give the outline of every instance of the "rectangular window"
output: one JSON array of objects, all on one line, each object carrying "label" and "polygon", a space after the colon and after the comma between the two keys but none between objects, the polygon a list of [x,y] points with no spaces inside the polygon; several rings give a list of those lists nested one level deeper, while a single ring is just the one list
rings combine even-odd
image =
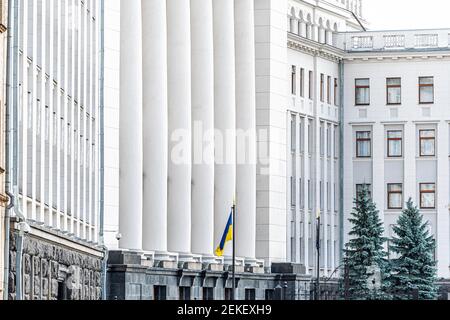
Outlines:
[{"label": "rectangular window", "polygon": [[154,300],[158,301],[162,301],[167,300],[166,287],[167,286],[154,286]]},{"label": "rectangular window", "polygon": [[191,288],[189,287],[180,287],[179,290],[179,297],[181,301],[190,301],[191,299]]},{"label": "rectangular window", "polygon": [[252,301],[256,300],[256,290],[254,289],[245,289],[245,300],[248,301]]},{"label": "rectangular window", "polygon": [[419,103],[422,104],[430,104],[434,103],[434,77],[420,77],[419,80]]},{"label": "rectangular window", "polygon": [[297,149],[296,143],[297,144],[296,138],[297,134],[296,125],[296,120],[295,116],[292,116],[291,119],[291,153],[295,153]]},{"label": "rectangular window", "polygon": [[325,94],[325,76],[326,75],[322,74],[320,76],[320,101],[323,102],[324,102],[325,96],[324,98]]},{"label": "rectangular window", "polygon": [[387,188],[388,190],[388,209],[402,209],[403,207],[403,185],[401,184],[388,184]]},{"label": "rectangular window", "polygon": [[323,158],[324,154],[324,151],[325,147],[324,142],[325,144],[324,135],[324,131],[325,129],[323,124],[321,124],[320,131],[320,154]]},{"label": "rectangular window", "polygon": [[331,104],[331,78],[329,75],[327,78],[327,103],[330,104]]},{"label": "rectangular window", "polygon": [[295,207],[296,205],[296,179],[295,177],[291,177],[290,179],[291,189],[291,207]]},{"label": "rectangular window", "polygon": [[300,70],[300,96],[303,97],[304,97],[305,85],[305,70],[306,69],[302,68]]},{"label": "rectangular window", "polygon": [[313,197],[311,187],[311,180],[308,180],[308,209],[311,210],[313,209]]},{"label": "rectangular window", "polygon": [[355,82],[355,104],[358,106],[366,105],[370,105],[370,80],[368,79],[356,79]]},{"label": "rectangular window", "polygon": [[291,73],[291,91],[292,95],[295,95],[296,93],[296,67],[294,66],[292,66]]},{"label": "rectangular window", "polygon": [[320,208],[322,212],[324,209],[324,188],[322,180],[320,183]]},{"label": "rectangular window", "polygon": [[372,150],[371,143],[371,132],[369,131],[362,131],[360,132],[356,132],[356,157],[359,158],[367,158],[371,157],[371,148]]},{"label": "rectangular window", "polygon": [[309,121],[308,126],[308,153],[311,154],[312,154],[313,146],[313,126],[311,121]]},{"label": "rectangular window", "polygon": [[305,206],[304,205],[304,195],[303,190],[304,188],[302,184],[303,182],[302,178],[300,178],[299,181],[299,196],[300,206],[303,210]]},{"label": "rectangular window", "polygon": [[364,188],[365,185],[368,189],[369,193],[369,197],[372,198],[372,188],[371,184],[357,184],[356,187],[356,197],[360,197],[359,196],[362,192]]},{"label": "rectangular window", "polygon": [[388,157],[402,157],[403,147],[403,132],[401,131],[388,131],[387,134],[387,141]]},{"label": "rectangular window", "polygon": [[225,300],[227,301],[231,301],[233,298],[233,289],[229,288],[225,288]]},{"label": "rectangular window", "polygon": [[266,289],[265,292],[265,301],[271,301],[275,299],[275,290],[273,289]]},{"label": "rectangular window", "polygon": [[330,159],[331,158],[332,148],[331,141],[332,143],[332,132],[331,127],[328,126],[327,129],[327,155]]},{"label": "rectangular window", "polygon": [[436,152],[435,143],[436,143],[435,138],[436,138],[435,131],[436,130],[420,130],[419,134],[420,144],[420,156],[422,157],[435,156]]},{"label": "rectangular window", "polygon": [[309,99],[312,100],[313,98],[313,93],[314,95],[313,90],[314,92],[313,82],[314,80],[313,71],[309,71]]},{"label": "rectangular window", "polygon": [[334,80],[334,102],[335,106],[338,106],[338,91],[339,87],[338,84],[338,80],[336,77]]},{"label": "rectangular window", "polygon": [[402,100],[401,94],[402,90],[401,82],[401,78],[387,78],[387,104],[390,105],[397,105],[401,104]]},{"label": "rectangular window", "polygon": [[435,209],[436,207],[436,184],[432,183],[424,183],[420,184],[420,205],[421,209]]},{"label": "rectangular window", "polygon": [[207,300],[210,301],[214,300],[214,288],[208,288],[204,287],[203,290],[203,300]]}]

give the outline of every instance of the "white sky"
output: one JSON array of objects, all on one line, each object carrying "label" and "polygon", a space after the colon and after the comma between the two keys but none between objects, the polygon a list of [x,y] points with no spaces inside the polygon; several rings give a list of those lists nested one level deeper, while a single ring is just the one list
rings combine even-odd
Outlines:
[{"label": "white sky", "polygon": [[363,14],[370,24],[370,30],[413,29],[448,28],[450,28],[450,0],[363,0]]}]

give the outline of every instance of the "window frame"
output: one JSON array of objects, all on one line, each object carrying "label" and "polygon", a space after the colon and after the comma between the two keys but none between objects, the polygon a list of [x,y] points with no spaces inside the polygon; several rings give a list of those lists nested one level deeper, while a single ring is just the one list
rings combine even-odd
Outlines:
[{"label": "window frame", "polygon": [[297,81],[296,82],[297,74],[297,69],[295,65],[292,65],[291,70],[291,95],[295,96],[296,95],[296,91]]},{"label": "window frame", "polygon": [[[402,130],[388,130],[386,134],[387,136],[387,157],[390,158],[402,158],[403,156],[403,138],[404,134]],[[391,155],[391,151],[390,144],[391,141],[400,141],[401,147],[401,151],[400,155]],[[389,134],[391,133],[401,133],[401,138],[390,138]]]},{"label": "window frame", "polygon": [[[436,130],[434,129],[423,129],[419,130],[419,156],[422,157],[435,157],[436,155]],[[433,140],[433,154],[428,155],[423,153],[422,142],[422,141],[426,140],[425,141],[429,140]],[[434,132],[434,137],[422,137],[422,133],[425,132],[432,132],[430,131]]]},{"label": "window frame", "polygon": [[[420,77],[419,78],[418,88],[419,90],[419,105],[427,105],[434,104],[435,102],[435,95],[434,80],[434,76],[422,76]],[[425,87],[431,87],[432,89],[432,102],[422,102],[422,91],[421,89]],[[428,79],[426,78],[430,78],[434,81],[433,82],[432,84],[421,84],[421,80],[424,79]]]},{"label": "window frame", "polygon": [[309,99],[312,100],[313,100],[314,92],[314,84],[313,86],[314,80],[314,76],[313,71],[309,71],[309,88]]},{"label": "window frame", "polygon": [[[403,201],[403,193],[404,189],[403,187],[403,183],[390,183],[388,184],[387,185],[387,206],[388,210],[401,210],[404,208]],[[393,195],[397,195],[400,194],[401,196],[401,203],[400,207],[391,207],[391,196]],[[401,186],[401,191],[390,191],[390,187],[392,187],[393,186]]]},{"label": "window frame", "polygon": [[331,81],[332,77],[331,76],[327,76],[327,104],[331,105]]},{"label": "window frame", "polygon": [[[420,200],[420,208],[426,210],[432,210],[436,209],[436,193],[437,195],[436,183],[421,183],[419,184]],[[434,201],[433,199],[434,205],[433,207],[425,207],[423,203],[423,198],[422,198],[424,194],[433,194],[434,196]],[[426,185],[432,185],[434,186],[434,190],[433,191],[429,190],[422,190],[422,187]]]},{"label": "window frame", "polygon": [[[355,136],[356,158],[360,158],[365,159],[372,158],[372,147],[373,149],[372,140],[372,131],[356,131],[355,134]],[[365,142],[368,141],[370,142],[369,154],[370,155],[366,156],[359,155],[359,151],[358,144],[360,142]],[[358,134],[360,134],[361,133],[370,133],[370,138],[358,138]]]},{"label": "window frame", "polygon": [[322,72],[320,75],[320,102],[325,102],[325,76]]},{"label": "window frame", "polygon": [[[356,78],[355,81],[355,106],[369,106],[370,104],[371,97],[370,88],[370,78]],[[359,89],[369,89],[369,99],[368,103],[358,103],[358,99],[357,98]],[[357,82],[361,80],[368,80],[369,84],[365,86],[357,85]]]},{"label": "window frame", "polygon": [[338,89],[339,85],[338,82],[338,78],[334,78],[334,104],[335,106],[339,106],[338,99]]},{"label": "window frame", "polygon": [[304,98],[305,94],[305,70],[304,68],[300,68],[300,97]]},{"label": "window frame", "polygon": [[[389,105],[402,105],[402,78],[400,77],[388,77],[390,78],[386,78],[386,104]],[[392,88],[399,88],[400,90],[400,102],[398,103],[389,102],[389,89],[391,89]],[[396,80],[396,79],[400,80],[400,84],[398,85],[391,85],[389,84],[389,80]]]}]

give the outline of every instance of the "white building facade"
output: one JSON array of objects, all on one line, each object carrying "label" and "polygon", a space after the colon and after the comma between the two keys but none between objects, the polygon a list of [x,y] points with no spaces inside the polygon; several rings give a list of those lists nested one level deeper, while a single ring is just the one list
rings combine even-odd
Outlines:
[{"label": "white building facade", "polygon": [[[344,210],[347,220],[358,187],[363,184],[369,184],[374,200],[380,210],[387,237],[394,236],[392,229],[407,201],[411,198],[424,215],[430,226],[430,233],[435,237],[437,245],[435,256],[438,263],[438,277],[448,279],[450,275],[450,267],[449,180],[449,97],[448,89],[450,78],[450,29],[441,30],[418,30],[359,33],[350,33],[343,35],[340,41],[347,51],[345,56],[344,131]],[[346,235],[350,226],[344,225]]]},{"label": "white building facade", "polygon": [[8,150],[6,187],[12,207],[7,211],[12,231],[7,233],[9,254],[8,265],[9,299],[33,300],[79,299],[88,300],[101,298],[101,262],[103,255],[100,245],[99,159],[100,151],[99,135],[100,55],[100,40],[101,2],[96,0],[85,1],[77,0],[17,0],[10,2],[10,19],[11,39],[8,49],[8,107],[7,142]]},{"label": "white building facade", "polygon": [[[270,298],[280,280],[274,280],[276,274],[298,274],[296,280],[286,280],[293,298],[299,298],[302,285],[317,275],[317,260],[320,262],[320,277],[337,276],[349,227],[347,222],[357,188],[362,183],[372,184],[375,201],[382,207],[387,204],[387,191],[397,202],[402,189],[402,202],[412,192],[428,206],[435,203],[435,207],[424,210],[438,239],[439,276],[448,278],[448,200],[443,156],[448,148],[437,136],[448,136],[448,123],[438,119],[445,109],[446,90],[440,89],[442,109],[434,110],[429,100],[439,75],[444,86],[448,31],[411,31],[407,35],[367,33],[361,1],[264,0],[134,1],[106,1],[105,6],[105,234],[110,254],[110,298],[152,299],[227,298],[231,287],[229,279],[220,276],[229,270],[231,247],[227,247],[224,257],[216,257],[214,252],[220,241],[235,197],[237,208],[236,234],[239,275],[238,298]],[[424,75],[415,75],[427,104],[417,105],[417,112],[403,111],[396,96],[405,84],[413,70]],[[361,159],[355,153],[357,131],[362,151],[388,149],[395,154],[402,150],[401,156],[390,157],[375,153]],[[429,154],[434,144],[436,154],[423,157],[406,140],[407,134],[423,135],[423,149]],[[381,212],[388,232],[401,210],[387,208]],[[387,93],[394,103],[381,113],[374,102]],[[354,106],[356,79],[362,102],[373,92],[371,104]],[[220,137],[230,134],[233,139],[223,141],[211,135],[197,134],[200,126],[206,132],[216,129]],[[386,58],[400,75],[381,75]],[[145,267],[148,275],[123,269],[130,264]],[[316,250],[317,220],[320,213],[320,260]],[[375,88],[371,78],[386,77],[389,89],[382,89],[379,78]],[[250,131],[245,149],[240,148],[239,135]],[[215,161],[196,161],[200,144],[201,157]],[[183,161],[176,163],[174,155],[180,156]],[[423,70],[409,66],[413,62]],[[222,142],[229,148],[221,151]],[[223,163],[221,156],[232,160]],[[249,155],[243,164],[239,159]]]}]

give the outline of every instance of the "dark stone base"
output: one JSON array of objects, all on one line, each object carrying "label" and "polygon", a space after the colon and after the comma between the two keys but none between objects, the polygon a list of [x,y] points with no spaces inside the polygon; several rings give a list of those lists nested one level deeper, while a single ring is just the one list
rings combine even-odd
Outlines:
[{"label": "dark stone base", "polygon": [[[229,271],[221,272],[206,270],[165,269],[145,266],[141,263],[139,254],[127,252],[114,251],[109,253],[107,283],[107,297],[111,300],[153,300],[157,299],[176,300],[226,300],[230,298],[232,286],[232,275]],[[237,287],[236,294],[236,300],[309,300],[311,296],[310,286],[312,277],[302,274],[295,274],[289,271],[301,270],[300,266],[292,265],[279,266],[281,273],[263,274],[245,272],[236,274]]]},{"label": "dark stone base", "polygon": [[[49,241],[29,234],[23,238],[22,270],[23,300],[100,300],[102,296],[101,287],[101,274],[102,258],[84,253],[78,250]],[[16,233],[11,233],[10,247],[9,300],[16,300],[16,261],[17,257],[16,246]],[[102,256],[100,250],[98,255]]]}]

